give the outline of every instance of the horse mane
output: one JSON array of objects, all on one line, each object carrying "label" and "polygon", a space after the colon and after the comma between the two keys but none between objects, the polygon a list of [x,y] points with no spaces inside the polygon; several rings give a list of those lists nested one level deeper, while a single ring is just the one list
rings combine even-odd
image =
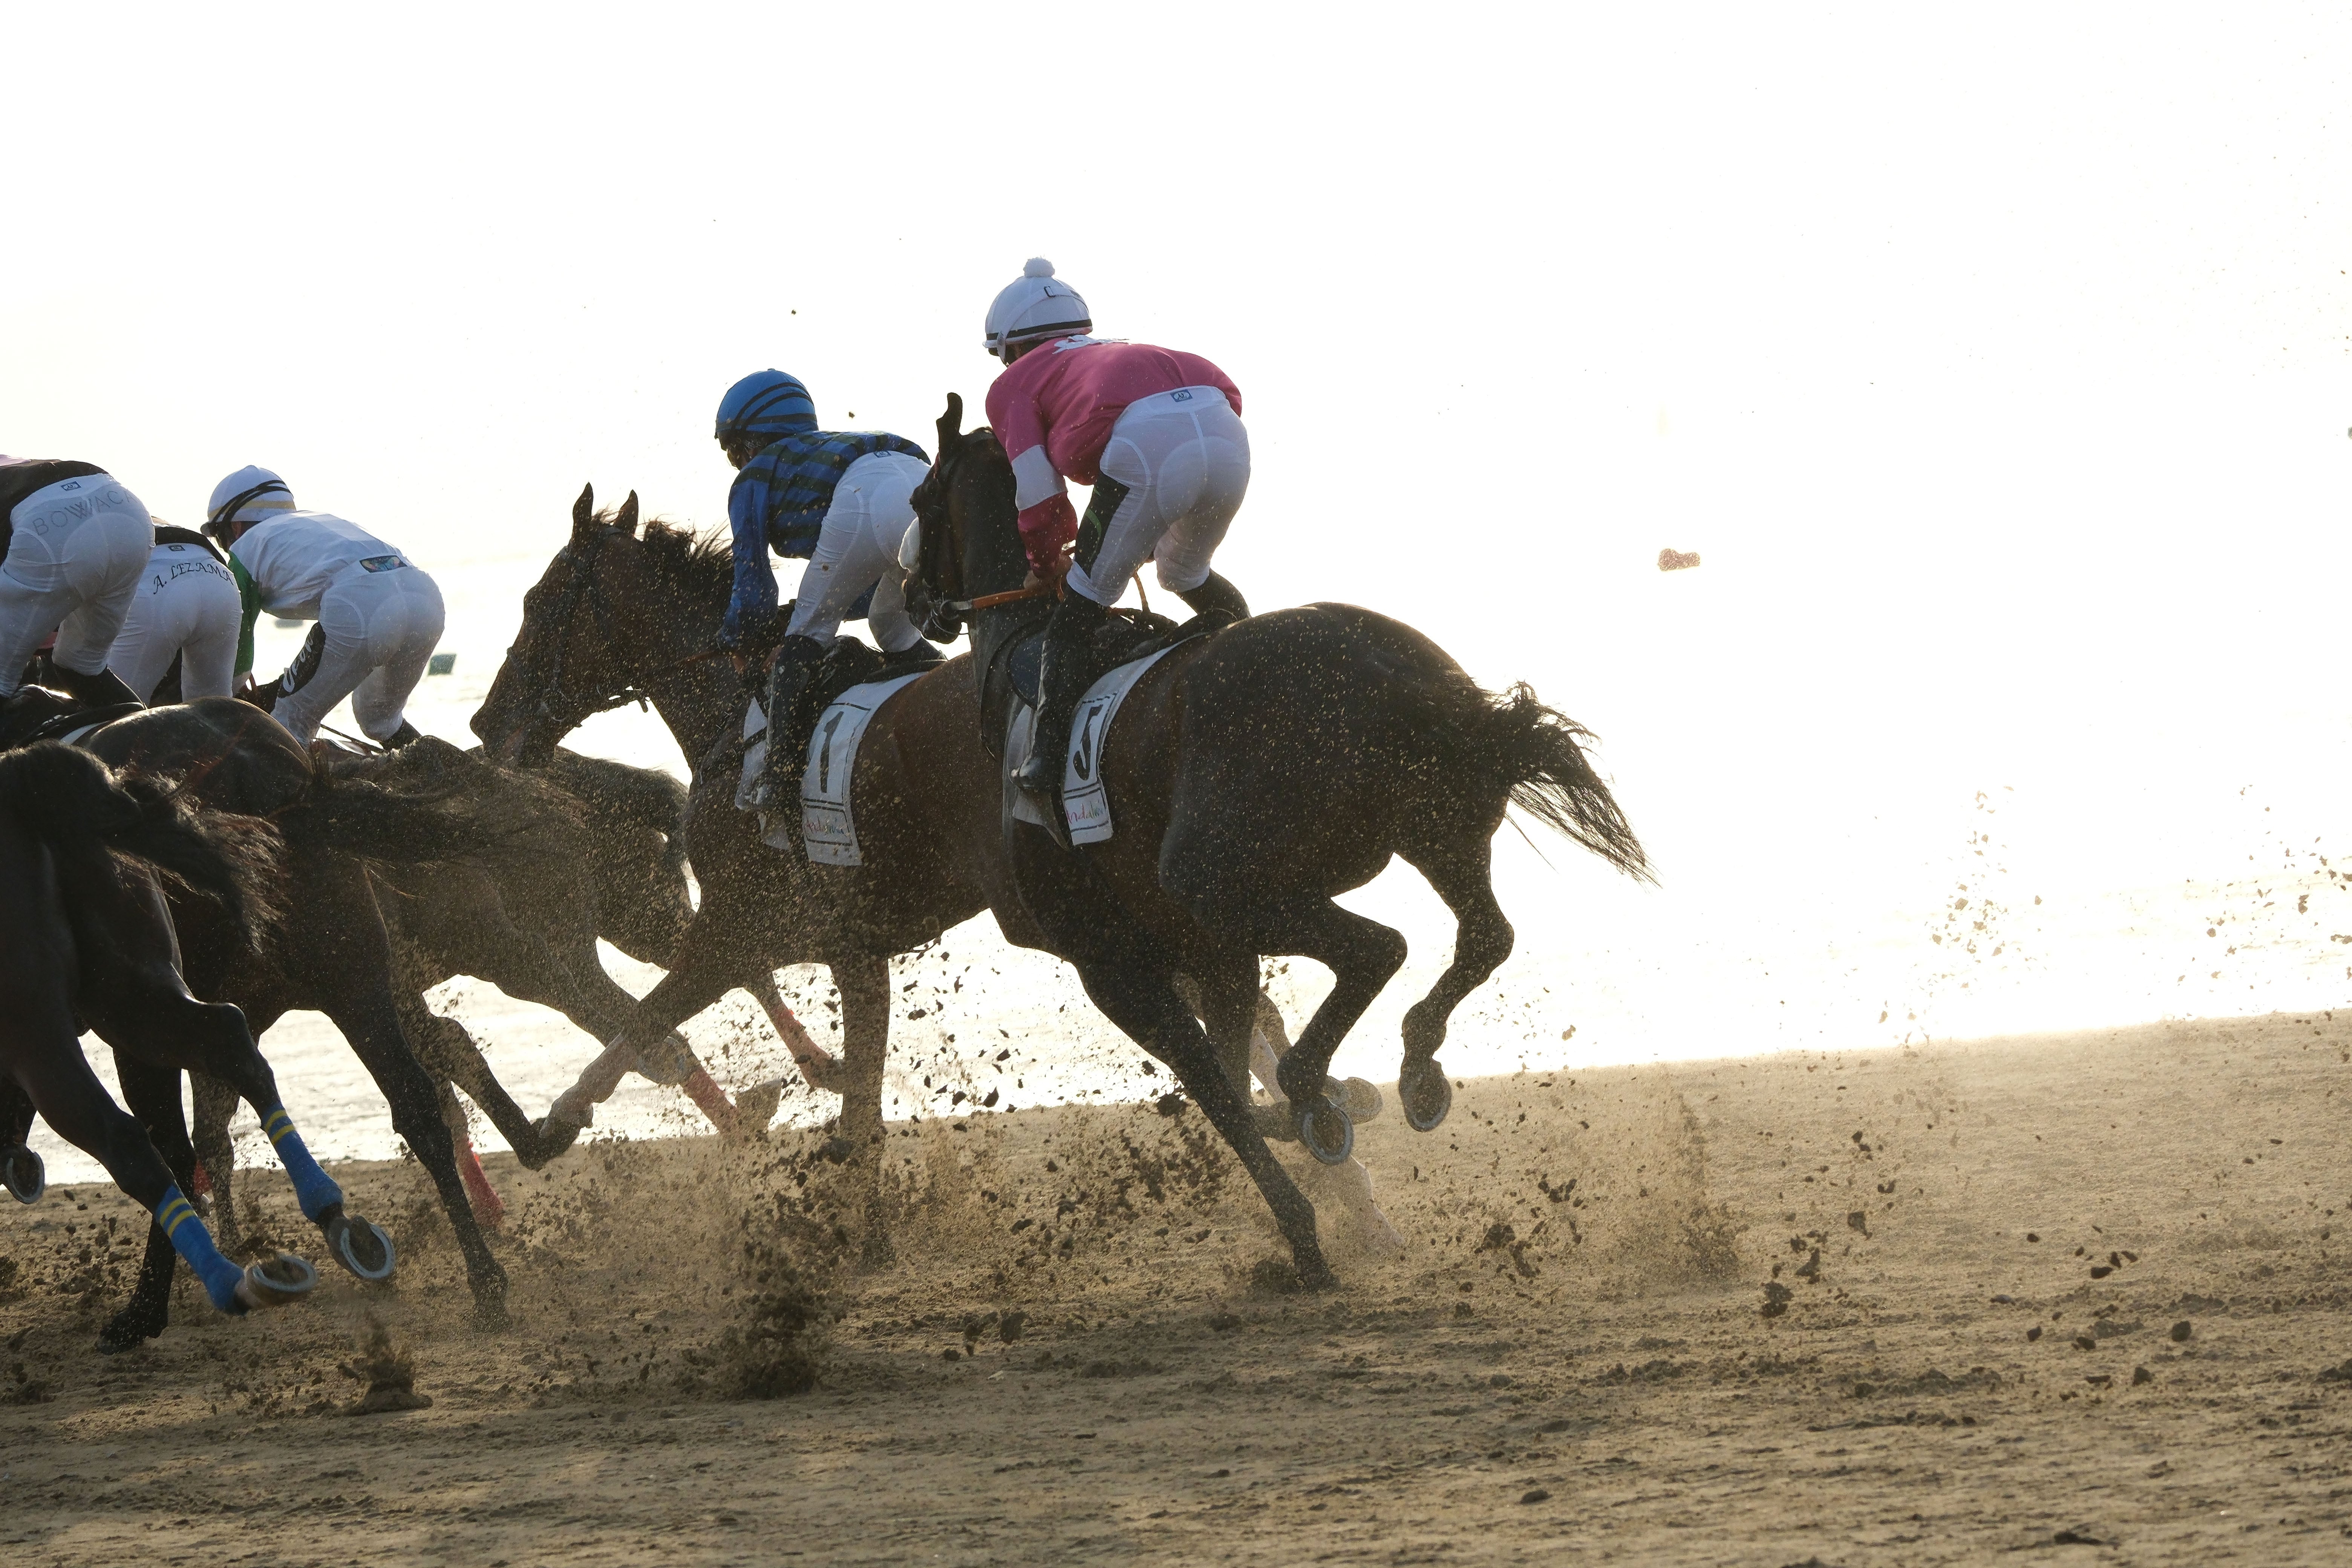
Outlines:
[{"label": "horse mane", "polygon": [[[660,517],[646,521],[639,534],[657,582],[697,598],[727,596],[732,590],[734,570],[731,537],[725,530],[700,533]],[[613,509],[595,512],[595,522],[615,527]]]}]

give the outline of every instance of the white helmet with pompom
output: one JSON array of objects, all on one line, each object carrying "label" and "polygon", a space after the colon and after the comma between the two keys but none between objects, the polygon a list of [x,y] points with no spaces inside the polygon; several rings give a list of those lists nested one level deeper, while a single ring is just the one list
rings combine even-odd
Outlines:
[{"label": "white helmet with pompom", "polygon": [[999,292],[987,314],[984,346],[989,353],[1001,358],[1007,345],[1090,331],[1092,324],[1085,300],[1069,286],[1055,279],[1053,265],[1044,258],[1032,258],[1025,265],[1022,276]]}]

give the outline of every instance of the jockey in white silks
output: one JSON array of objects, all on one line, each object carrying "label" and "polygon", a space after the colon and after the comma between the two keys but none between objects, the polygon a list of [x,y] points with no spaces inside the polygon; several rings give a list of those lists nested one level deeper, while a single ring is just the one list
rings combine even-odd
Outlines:
[{"label": "jockey in white silks", "polygon": [[300,652],[276,681],[271,711],[295,738],[308,744],[335,704],[351,696],[355,721],[368,739],[384,746],[399,746],[418,737],[404,710],[444,630],[445,612],[438,586],[393,546],[332,513],[297,510],[286,481],[269,470],[250,466],[225,478],[212,494],[205,531],[229,547],[229,566],[240,590],[243,615],[236,661],[238,678],[248,677],[254,661],[253,628],[260,612],[318,622]]},{"label": "jockey in white silks", "polygon": [[242,596],[225,553],[202,533],[157,521],[153,550],[133,594],[108,660],[109,667],[142,702],[151,702],[175,658],[181,660],[180,702],[232,695],[236,657],[242,629]]},{"label": "jockey in white silks", "polygon": [[0,702],[16,699],[26,668],[44,644],[56,637],[44,678],[91,707],[141,700],[133,691],[107,669],[109,656],[154,542],[149,510],[119,481],[93,463],[70,460],[0,458]]}]

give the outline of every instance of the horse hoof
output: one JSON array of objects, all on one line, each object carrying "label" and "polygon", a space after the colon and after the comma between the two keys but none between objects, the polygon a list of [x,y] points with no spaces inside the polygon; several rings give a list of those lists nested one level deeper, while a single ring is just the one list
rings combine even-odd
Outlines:
[{"label": "horse hoof", "polygon": [[136,1348],[149,1340],[160,1337],[163,1325],[159,1321],[151,1321],[143,1314],[134,1316],[135,1309],[126,1309],[109,1321],[102,1331],[95,1348],[102,1355],[112,1355]]},{"label": "horse hoof", "polygon": [[1375,1085],[1362,1079],[1352,1077],[1343,1080],[1327,1080],[1327,1093],[1347,1114],[1351,1121],[1360,1124],[1374,1120],[1381,1114],[1384,1105],[1383,1098]]},{"label": "horse hoof", "polygon": [[1351,1156],[1354,1144],[1354,1126],[1347,1112],[1328,1099],[1319,1098],[1297,1107],[1297,1122],[1299,1140],[1320,1163],[1330,1165],[1343,1164]]},{"label": "horse hoof", "polygon": [[536,1157],[530,1168],[540,1168],[569,1150],[577,1141],[583,1129],[582,1125],[563,1121],[551,1115],[541,1119],[532,1128],[537,1140]]},{"label": "horse hoof", "polygon": [[247,1310],[272,1309],[289,1305],[310,1293],[317,1286],[317,1272],[306,1259],[280,1251],[272,1258],[249,1264],[236,1289],[236,1298]]},{"label": "horse hoof", "polygon": [[45,1165],[40,1156],[28,1148],[20,1146],[9,1152],[4,1161],[0,1161],[0,1179],[4,1179],[8,1191],[21,1205],[31,1205],[40,1198],[46,1188]]},{"label": "horse hoof", "polygon": [[396,1253],[390,1237],[372,1222],[339,1215],[324,1228],[331,1257],[352,1275],[366,1283],[379,1283],[391,1278],[397,1268]]},{"label": "horse hoof", "polygon": [[857,1151],[854,1142],[845,1136],[835,1135],[827,1139],[816,1151],[816,1157],[833,1164],[845,1163],[853,1158]]},{"label": "horse hoof", "polygon": [[1408,1124],[1418,1131],[1432,1131],[1444,1121],[1451,1108],[1453,1089],[1441,1065],[1433,1059],[1406,1064],[1401,1072],[1398,1088],[1402,1112]]}]

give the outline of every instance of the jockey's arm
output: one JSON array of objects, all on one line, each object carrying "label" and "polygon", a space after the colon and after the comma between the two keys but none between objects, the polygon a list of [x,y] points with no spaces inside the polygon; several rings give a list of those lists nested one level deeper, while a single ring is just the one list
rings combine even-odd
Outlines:
[{"label": "jockey's arm", "polygon": [[1032,570],[1041,581],[1055,581],[1068,567],[1065,552],[1076,536],[1078,524],[1063,477],[1054,468],[1042,442],[1017,455],[1013,463],[1016,485],[1017,524]]},{"label": "jockey's arm", "polygon": [[733,652],[742,648],[747,637],[757,637],[772,622],[777,611],[778,591],[769,556],[766,521],[768,486],[764,478],[749,469],[739,476],[730,490],[729,507],[733,562],[733,590],[717,640],[720,647]]}]

